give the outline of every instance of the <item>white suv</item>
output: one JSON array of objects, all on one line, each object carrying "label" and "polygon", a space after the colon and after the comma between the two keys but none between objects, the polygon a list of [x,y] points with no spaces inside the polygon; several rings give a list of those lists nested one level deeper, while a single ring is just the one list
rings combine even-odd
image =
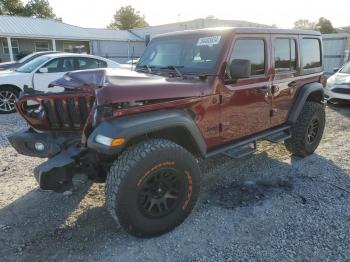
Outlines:
[{"label": "white suv", "polygon": [[338,103],[344,101],[350,101],[350,62],[348,62],[340,69],[333,75],[329,78],[328,77],[325,93],[325,97],[329,102],[334,103]]}]

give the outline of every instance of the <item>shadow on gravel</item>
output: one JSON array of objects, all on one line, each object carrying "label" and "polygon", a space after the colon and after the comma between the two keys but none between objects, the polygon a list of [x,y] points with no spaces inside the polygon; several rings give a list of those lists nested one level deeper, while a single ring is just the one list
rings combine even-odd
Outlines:
[{"label": "shadow on gravel", "polygon": [[[181,256],[190,260],[193,255],[193,250],[197,250],[199,239],[211,238],[211,234],[216,235],[206,226],[209,218],[200,214],[204,209],[208,210],[213,206],[225,209],[229,212],[239,212],[241,206],[247,208],[262,205],[268,200],[275,199],[269,204],[273,207],[285,206],[284,197],[288,196],[289,206],[300,207],[321,208],[320,212],[324,213],[323,207],[318,207],[319,202],[332,200],[337,201],[348,201],[350,194],[350,178],[348,173],[320,155],[315,154],[304,159],[295,158],[289,163],[275,159],[264,152],[238,160],[234,160],[224,157],[212,158],[208,160],[212,164],[216,163],[216,167],[208,169],[208,163],[202,163],[201,167],[204,171],[202,193],[198,206],[193,215],[200,220],[195,227],[188,221],[172,232],[158,238],[147,240],[140,240],[132,237],[121,231],[117,230],[114,222],[103,207],[85,208],[81,213],[77,214],[75,222],[68,226],[64,224],[67,219],[75,210],[88,191],[90,187],[83,188],[68,198],[60,194],[42,192],[34,190],[14,202],[10,205],[0,210],[0,225],[6,226],[0,229],[0,256],[4,261],[15,260],[34,261],[93,260],[90,255],[98,253],[98,257],[126,257],[133,261],[133,255],[141,254],[146,250],[151,253],[156,252],[158,257],[164,257],[168,255],[163,250],[157,249],[157,245],[165,239],[176,245],[182,244],[181,237],[184,231],[187,232],[186,240],[188,253],[182,253]],[[242,226],[257,232],[263,222],[276,220],[274,210],[269,213],[264,213],[264,218],[257,217]],[[228,228],[223,233],[227,231],[231,239],[240,239],[242,233],[236,228]],[[267,237],[266,232],[262,231],[259,242]],[[287,221],[292,221],[293,217],[286,213]],[[103,193],[97,190],[90,200],[94,201],[94,195]],[[305,245],[305,252],[310,252],[311,248]],[[204,248],[200,248],[203,255],[208,251]],[[265,227],[274,229],[274,225]],[[281,217],[281,228],[284,223]],[[250,243],[255,243],[253,238]]]},{"label": "shadow on gravel", "polygon": [[216,187],[213,192],[216,197],[213,198],[214,202],[224,208],[230,209],[243,206],[246,206],[257,203],[259,200],[263,200],[271,194],[277,194],[291,191],[293,185],[291,179],[286,180],[273,178],[275,179],[264,179],[250,180],[234,182],[228,185]]},{"label": "shadow on gravel", "polygon": [[314,154],[304,159],[292,156],[289,164],[269,157],[266,152],[263,152],[240,160],[229,160],[229,165],[223,170],[217,170],[215,175],[204,178],[204,185],[205,189],[204,203],[228,209],[234,209],[242,207],[257,206],[262,205],[267,201],[272,198],[288,196],[295,199],[295,203],[303,205],[311,202],[318,203],[317,198],[310,199],[303,193],[299,193],[300,189],[309,186],[311,192],[319,192],[319,187],[330,190],[341,197],[350,197],[350,177],[348,173],[340,168],[331,161],[319,155]]},{"label": "shadow on gravel", "polygon": [[350,117],[350,110],[349,112],[350,106],[350,101],[349,103],[345,103],[335,104],[327,103],[327,107],[332,110],[337,112],[344,116],[349,117]]},{"label": "shadow on gravel", "polygon": [[[206,187],[208,187],[208,194],[205,199],[207,203],[227,209],[233,209],[241,207],[259,204],[266,199],[275,194],[281,194],[292,191],[293,185],[293,180],[289,173],[291,166],[274,159],[271,159],[265,151],[242,159],[230,159],[227,163],[231,166],[226,169],[217,171],[218,178],[208,177],[209,181],[204,182]],[[284,170],[282,175],[280,175],[274,172],[268,173],[265,170],[270,167],[278,167],[279,170]]]}]

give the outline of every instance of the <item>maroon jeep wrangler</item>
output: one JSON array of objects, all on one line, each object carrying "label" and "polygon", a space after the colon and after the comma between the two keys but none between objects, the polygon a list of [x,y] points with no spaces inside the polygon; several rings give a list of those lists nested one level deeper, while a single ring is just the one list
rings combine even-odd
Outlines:
[{"label": "maroon jeep wrangler", "polygon": [[42,93],[27,89],[16,104],[17,110],[31,126],[28,130],[12,135],[9,140],[19,153],[49,159],[34,170],[35,176],[42,189],[62,192],[72,187],[72,175],[83,172],[90,179],[97,182],[105,182],[106,206],[115,221],[133,236],[152,237],[169,231],[181,223],[193,209],[199,194],[200,184],[199,158],[207,158],[217,154],[225,154],[237,159],[255,152],[257,141],[263,139],[275,143],[284,141],[286,147],[291,153],[304,157],[313,153],[319,144],[325,127],[322,45],[320,34],[312,31],[242,28],[226,28],[189,31],[166,34],[153,38],[138,63],[135,70],[102,69],[69,73],[50,85],[65,87],[64,93]]}]

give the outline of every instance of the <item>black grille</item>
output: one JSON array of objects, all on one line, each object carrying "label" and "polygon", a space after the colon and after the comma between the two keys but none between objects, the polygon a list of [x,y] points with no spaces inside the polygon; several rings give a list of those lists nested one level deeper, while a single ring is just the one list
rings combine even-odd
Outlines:
[{"label": "black grille", "polygon": [[344,94],[350,94],[350,88],[335,88],[331,90],[332,92]]},{"label": "black grille", "polygon": [[65,99],[59,98],[52,100],[43,100],[42,103],[49,123],[51,128],[79,129],[81,129],[86,121],[88,115],[93,103],[93,97],[87,97],[82,96],[78,97],[69,97]]}]

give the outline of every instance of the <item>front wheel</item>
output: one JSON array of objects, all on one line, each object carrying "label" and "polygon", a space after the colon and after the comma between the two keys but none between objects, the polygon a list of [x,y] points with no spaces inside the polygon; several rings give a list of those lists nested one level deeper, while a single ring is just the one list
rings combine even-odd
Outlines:
[{"label": "front wheel", "polygon": [[287,150],[294,154],[302,157],[306,157],[314,152],[318,146],[321,140],[324,131],[325,125],[325,112],[324,107],[322,104],[314,102],[306,102],[300,114],[296,123],[292,126],[291,133],[292,134],[291,138],[286,140],[285,143]]},{"label": "front wheel", "polygon": [[197,200],[200,187],[200,172],[196,160],[190,153],[180,146],[170,141],[162,139],[153,139],[142,142],[131,147],[121,154],[113,164],[107,177],[105,195],[106,193],[106,205],[108,210],[117,223],[121,225],[127,232],[135,236],[142,237],[152,237],[162,234],[171,230],[181,223],[191,212]]},{"label": "front wheel", "polygon": [[14,113],[16,110],[15,104],[19,94],[18,90],[10,86],[3,86],[5,87],[0,87],[0,114],[7,114]]}]

